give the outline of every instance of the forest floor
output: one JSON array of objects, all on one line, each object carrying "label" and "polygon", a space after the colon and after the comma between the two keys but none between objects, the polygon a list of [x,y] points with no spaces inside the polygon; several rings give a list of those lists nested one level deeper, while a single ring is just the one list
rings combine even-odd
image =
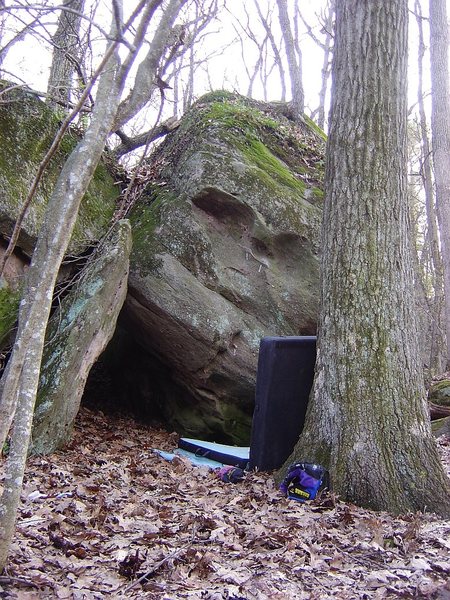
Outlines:
[{"label": "forest floor", "polygon": [[[0,577],[0,599],[63,599],[138,598],[161,599],[246,600],[405,598],[450,599],[450,523],[426,514],[412,514],[401,518],[366,510],[329,498],[308,504],[286,500],[276,488],[270,474],[248,474],[240,484],[223,483],[206,468],[193,467],[182,458],[169,463],[153,452],[154,447],[171,451],[177,444],[177,435],[143,426],[127,418],[109,416],[83,408],[78,417],[73,442],[64,452],[29,458],[17,530],[6,574]],[[450,439],[441,437],[437,442],[445,466],[450,473]]]}]

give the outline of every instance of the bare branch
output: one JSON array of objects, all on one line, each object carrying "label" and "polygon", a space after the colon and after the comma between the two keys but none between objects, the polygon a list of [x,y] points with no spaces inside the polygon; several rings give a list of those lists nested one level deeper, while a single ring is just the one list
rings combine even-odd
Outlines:
[{"label": "bare branch", "polygon": [[152,129],[135,137],[130,138],[120,131],[121,130],[115,132],[121,140],[121,144],[113,150],[112,154],[117,158],[119,158],[132,151],[142,146],[147,145],[161,137],[165,136],[179,126],[179,121],[172,117],[165,122],[153,127]]},{"label": "bare branch", "polygon": [[[146,56],[139,66],[135,81],[135,86],[126,99],[121,103],[114,128],[118,129],[131,119],[140,109],[144,107],[157,87],[155,80],[155,75],[161,59],[166,48],[172,26],[181,8],[186,2],[186,0],[170,0],[169,4],[164,12],[164,17],[161,21],[156,31]],[[154,0],[155,7],[161,3],[160,0]]]}]

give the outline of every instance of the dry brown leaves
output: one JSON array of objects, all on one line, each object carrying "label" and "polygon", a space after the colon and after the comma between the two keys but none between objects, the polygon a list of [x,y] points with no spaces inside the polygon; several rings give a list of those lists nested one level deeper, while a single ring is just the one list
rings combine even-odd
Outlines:
[{"label": "dry brown leaves", "polygon": [[[80,413],[73,442],[67,451],[29,460],[16,535],[6,575],[0,578],[0,597],[14,599],[66,599],[131,598],[172,599],[185,598],[211,600],[413,598],[450,600],[450,523],[422,514],[399,519],[328,499],[322,503],[304,505],[282,498],[268,474],[249,474],[241,484],[224,484],[205,468],[193,467],[181,458],[170,464],[154,453],[153,448],[170,450],[176,446],[176,435],[83,409]],[[440,446],[445,466],[450,469],[450,440],[441,439]]]}]

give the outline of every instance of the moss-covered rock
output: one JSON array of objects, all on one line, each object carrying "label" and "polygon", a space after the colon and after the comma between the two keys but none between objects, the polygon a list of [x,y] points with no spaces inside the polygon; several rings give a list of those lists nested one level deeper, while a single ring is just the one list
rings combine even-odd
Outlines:
[{"label": "moss-covered rock", "polygon": [[15,291],[11,288],[3,277],[0,280],[0,348],[1,348],[5,340],[11,332],[16,321],[20,299],[20,290]]},{"label": "moss-covered rock", "polygon": [[446,417],[432,421],[431,425],[433,434],[436,437],[443,435],[450,437],[450,417]]},{"label": "moss-covered rock", "polygon": [[[52,110],[32,92],[5,82],[0,82],[2,94],[0,105],[0,232],[3,236],[8,237],[20,212],[28,192],[41,162],[51,145],[60,126],[60,115]],[[113,178],[104,164],[100,164],[82,202],[78,219],[69,248],[69,254],[79,254],[88,246],[99,239],[106,231],[115,207],[118,191]],[[47,202],[60,171],[68,155],[78,142],[79,134],[73,129],[63,137],[61,145],[46,170],[43,178],[24,220],[18,244],[27,255],[31,254],[41,225]]]},{"label": "moss-covered rock", "polygon": [[129,258],[131,247],[131,229],[128,221],[119,221],[90,260],[76,286],[63,301],[60,308],[51,318],[46,335],[47,341],[43,357],[37,401],[33,424],[32,451],[45,454],[51,452],[65,444],[69,438],[73,422],[78,411],[86,380],[92,365],[104,349],[114,333],[117,318],[126,295]]},{"label": "moss-covered rock", "polygon": [[[10,343],[13,336],[16,322],[23,284],[24,273],[27,267],[25,261],[13,254],[8,261],[0,278],[0,349],[2,350]],[[3,250],[0,245],[0,258],[2,255]]]},{"label": "moss-covered rock", "polygon": [[445,406],[450,406],[450,380],[445,379],[433,384],[430,388],[428,395],[428,400],[433,403],[438,405]]},{"label": "moss-covered rock", "polygon": [[183,404],[167,384],[164,397],[165,411],[174,427],[185,433],[248,443],[253,404],[258,349],[261,336],[315,334],[319,300],[319,270],[318,253],[320,240],[324,139],[310,124],[295,125],[282,104],[265,104],[224,92],[216,92],[200,99],[150,159],[147,167],[153,178],[130,216],[133,229],[133,248],[125,318],[135,340],[170,371],[172,380],[185,390]]}]

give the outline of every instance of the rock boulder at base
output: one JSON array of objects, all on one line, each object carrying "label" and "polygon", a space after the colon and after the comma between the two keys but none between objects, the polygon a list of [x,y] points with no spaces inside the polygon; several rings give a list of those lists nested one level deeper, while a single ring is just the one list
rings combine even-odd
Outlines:
[{"label": "rock boulder at base", "polygon": [[36,408],[34,416],[31,448],[34,452],[47,454],[62,446],[68,441],[74,419],[78,411],[86,380],[92,365],[103,351],[113,334],[119,312],[126,296],[131,240],[131,229],[128,221],[119,221],[91,258],[80,279],[62,302],[60,309],[52,316],[47,329],[47,341],[43,358]]},{"label": "rock boulder at base", "polygon": [[157,402],[165,420],[182,433],[238,443],[248,443],[253,406],[259,339],[268,335],[310,335],[316,332],[319,298],[319,266],[318,255],[321,219],[324,136],[310,121],[297,126],[286,116],[285,105],[261,103],[221,91],[203,97],[186,114],[177,130],[170,134],[145,166],[149,182],[131,213],[133,240],[128,293],[122,323],[147,358],[148,370],[141,388],[158,388],[157,400],[149,393],[141,397],[140,402]]},{"label": "rock boulder at base", "polygon": [[446,406],[450,407],[450,379],[444,379],[433,384],[430,388],[428,395],[428,399],[431,403],[442,406]]}]

